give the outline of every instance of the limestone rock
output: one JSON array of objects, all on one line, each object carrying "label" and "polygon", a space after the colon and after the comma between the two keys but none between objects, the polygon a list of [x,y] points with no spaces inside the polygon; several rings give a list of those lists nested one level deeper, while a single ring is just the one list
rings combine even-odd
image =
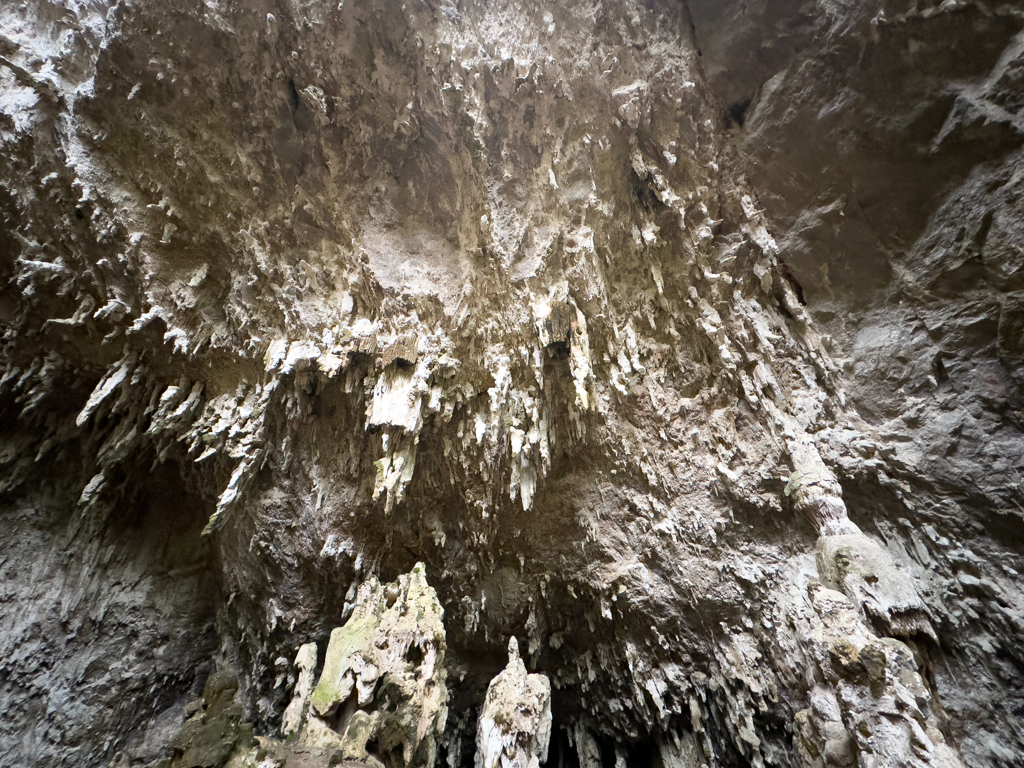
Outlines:
[{"label": "limestone rock", "polygon": [[360,586],[348,623],[332,632],[323,670],[310,699],[310,709],[306,729],[335,717],[341,724],[340,748],[347,759],[365,760],[367,740],[376,740],[387,768],[433,765],[437,739],[443,732],[447,715],[444,658],[444,612],[433,589],[427,583],[424,565],[418,563],[411,572],[384,586],[372,577]]},{"label": "limestone rock", "polygon": [[[550,0],[310,0],[258,3],[211,0],[24,0],[0,3],[0,704],[0,763],[39,768],[153,765],[190,721],[175,759],[218,762],[248,722],[260,744],[231,751],[228,762],[326,763],[349,754],[359,764],[467,766],[474,758],[478,716],[510,635],[521,638],[524,665],[551,681],[550,766],[762,766],[962,763],[984,768],[1024,765],[1024,374],[1024,17],[1018,0]],[[220,717],[197,703],[211,667],[234,670],[239,687]],[[318,686],[315,658],[295,651],[312,641],[326,657]],[[417,561],[430,567],[430,590],[408,573]]]},{"label": "limestone rock", "polygon": [[933,709],[931,696],[920,674],[913,651],[898,640],[876,636],[867,629],[849,598],[813,582],[808,589],[812,611],[794,615],[795,623],[807,644],[824,680],[810,690],[810,708],[797,713],[794,721],[805,766],[940,766],[944,768],[960,768],[963,764],[939,730],[940,721]]},{"label": "limestone rock", "polygon": [[281,726],[281,734],[287,740],[297,734],[308,712],[309,702],[315,680],[315,671],[317,664],[317,647],[315,643],[307,643],[300,647],[295,659],[295,666],[298,671],[298,677],[293,692],[293,697],[285,711]]},{"label": "limestone rock", "polygon": [[[322,672],[309,700],[304,729],[298,735],[299,744],[336,748],[342,758],[356,760],[379,759],[389,768],[433,766],[437,741],[443,733],[447,716],[447,693],[444,663],[446,645],[443,612],[433,588],[427,584],[424,565],[418,563],[411,572],[384,586],[372,576],[359,587],[352,613],[345,625],[332,631]],[[374,741],[380,754],[371,758],[367,751],[367,742]]]},{"label": "limestone rock", "polygon": [[222,768],[236,751],[250,748],[256,745],[251,724],[243,722],[244,708],[234,701],[238,688],[238,682],[233,673],[227,670],[222,670],[212,674],[206,683],[201,702],[197,702],[196,711],[184,726],[172,743],[173,758],[165,762],[169,768]]},{"label": "limestone rock", "polygon": [[477,725],[475,767],[480,768],[536,768],[547,760],[552,725],[551,704],[551,687],[548,678],[541,674],[528,674],[519,653],[517,640],[514,636],[509,639],[509,664],[489,684]]},{"label": "limestone rock", "polygon": [[352,613],[345,625],[332,631],[321,673],[314,689],[313,682],[318,656],[316,643],[303,644],[294,658],[298,676],[281,724],[282,741],[265,737],[255,742],[251,723],[241,723],[244,711],[233,699],[239,685],[231,673],[219,672],[210,678],[201,704],[173,741],[175,756],[168,768],[250,768],[269,759],[271,766],[359,764],[368,768],[399,768],[434,765],[437,739],[443,734],[447,716],[444,657],[446,647],[443,613],[433,589],[427,584],[424,565],[418,563],[411,572],[384,586],[372,576],[360,586]]},{"label": "limestone rock", "polygon": [[868,621],[875,623],[888,635],[908,637],[918,633],[936,639],[928,611],[909,576],[897,568],[889,554],[878,544],[861,532],[841,535],[820,537],[817,546],[818,572],[823,583],[846,593],[856,605],[861,606]]}]

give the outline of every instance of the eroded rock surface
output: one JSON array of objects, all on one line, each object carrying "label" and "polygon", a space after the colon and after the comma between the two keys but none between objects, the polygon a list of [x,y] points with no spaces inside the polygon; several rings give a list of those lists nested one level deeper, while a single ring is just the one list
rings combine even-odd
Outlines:
[{"label": "eroded rock surface", "polygon": [[535,768],[547,761],[552,722],[550,701],[551,689],[549,680],[542,674],[528,674],[520,656],[517,639],[513,636],[510,640],[508,665],[489,684],[477,725],[475,767],[480,768]]},{"label": "eroded rock surface", "polygon": [[443,735],[447,716],[444,612],[433,589],[427,583],[422,563],[417,565],[412,572],[385,586],[372,577],[360,586],[352,613],[345,625],[332,631],[321,675],[309,699],[304,728],[298,730],[298,742],[338,748],[344,759],[368,760],[367,744],[372,741],[378,754],[371,757],[389,768],[431,766],[435,764],[437,740]]},{"label": "eroded rock surface", "polygon": [[[1019,214],[1024,176],[1024,12],[1018,2],[645,0],[536,3],[473,0],[26,2],[0,5],[0,591],[0,765],[147,765],[164,758],[213,669],[234,670],[230,728],[250,722],[259,746],[232,753],[239,761],[304,759],[286,751],[317,740],[364,763],[469,766],[490,681],[506,666],[506,638],[522,638],[522,664],[550,681],[550,764],[564,767],[1015,765],[1024,762],[1024,511],[1019,459],[1024,453],[1024,235]],[[542,760],[540,741],[507,758]]]},{"label": "eroded rock surface", "polygon": [[[364,768],[412,768],[435,765],[437,740],[443,735],[447,716],[444,660],[445,640],[443,613],[433,589],[428,586],[421,563],[412,572],[385,586],[372,577],[361,586],[349,621],[332,631],[321,673],[314,688],[318,651],[316,643],[302,644],[294,661],[298,676],[281,724],[280,737],[267,736],[253,737],[253,724],[243,721],[245,709],[237,700],[238,681],[230,670],[220,670],[208,679],[202,697],[185,706],[186,722],[170,744],[171,755],[159,762],[159,768],[324,768],[342,764]],[[546,733],[550,734],[550,710],[548,706]]]},{"label": "eroded rock surface", "polygon": [[172,757],[158,764],[163,768],[221,768],[238,752],[244,752],[257,746],[251,723],[243,723],[244,707],[234,700],[238,687],[238,681],[230,671],[222,670],[213,674],[206,683],[201,700],[190,702],[185,711],[186,716],[191,715],[180,732],[171,743]]}]

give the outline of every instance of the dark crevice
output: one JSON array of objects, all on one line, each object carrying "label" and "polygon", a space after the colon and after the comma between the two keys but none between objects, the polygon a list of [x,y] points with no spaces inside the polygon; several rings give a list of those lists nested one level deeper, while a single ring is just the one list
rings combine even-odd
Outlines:
[{"label": "dark crevice", "polygon": [[778,261],[780,273],[790,285],[796,295],[798,301],[803,307],[807,305],[803,289],[789,265],[780,258]]},{"label": "dark crevice", "polygon": [[752,102],[752,98],[748,97],[730,106],[726,111],[726,120],[728,124],[742,127],[746,120],[747,111]]}]

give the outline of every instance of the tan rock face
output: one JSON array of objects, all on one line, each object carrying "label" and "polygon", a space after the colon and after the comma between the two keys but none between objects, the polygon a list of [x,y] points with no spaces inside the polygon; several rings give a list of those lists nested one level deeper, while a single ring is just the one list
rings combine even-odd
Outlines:
[{"label": "tan rock face", "polygon": [[[489,715],[485,760],[610,768],[752,765],[1010,765],[1024,762],[1024,563],[1021,478],[1024,340],[1022,14],[1014,2],[866,2],[359,0],[340,2],[27,2],[0,5],[0,601],[0,753],[18,765],[147,765],[163,757],[214,667],[234,670],[240,683],[232,723],[251,722],[263,746],[231,759],[289,759],[268,740],[283,737],[367,763],[469,766],[489,696],[532,670],[550,683],[550,701],[527,684]],[[502,674],[508,637],[522,639],[522,658]],[[499,723],[513,700],[529,706]]]}]

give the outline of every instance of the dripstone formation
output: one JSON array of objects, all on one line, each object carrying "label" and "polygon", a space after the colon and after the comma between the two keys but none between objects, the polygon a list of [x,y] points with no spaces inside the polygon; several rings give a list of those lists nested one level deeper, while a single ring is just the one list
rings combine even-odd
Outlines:
[{"label": "dripstone formation", "polygon": [[588,0],[544,3],[504,0],[24,0],[0,8],[0,766],[465,768],[988,767],[1024,765],[1024,4],[975,0]]}]

